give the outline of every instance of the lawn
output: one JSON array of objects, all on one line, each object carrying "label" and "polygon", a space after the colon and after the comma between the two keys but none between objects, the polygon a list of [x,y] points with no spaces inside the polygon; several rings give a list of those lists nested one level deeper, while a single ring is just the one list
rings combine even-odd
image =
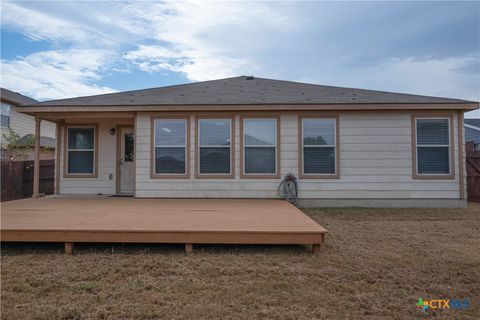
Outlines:
[{"label": "lawn", "polygon": [[[194,255],[184,256],[183,246],[105,245],[77,246],[77,255],[69,256],[63,255],[63,247],[56,245],[3,245],[1,259],[1,305],[2,319],[254,319],[262,318],[285,319],[423,319],[438,318],[477,319],[480,311],[480,205],[470,204],[468,209],[310,209],[304,211],[330,231],[319,254],[314,256],[301,246],[198,246]],[[419,297],[426,299],[469,299],[469,310],[431,310],[424,314],[414,306]]]}]

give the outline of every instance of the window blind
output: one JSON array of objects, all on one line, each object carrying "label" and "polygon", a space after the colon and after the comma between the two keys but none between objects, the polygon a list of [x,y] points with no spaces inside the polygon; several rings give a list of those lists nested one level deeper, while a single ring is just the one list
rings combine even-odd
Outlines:
[{"label": "window blind", "polygon": [[186,174],[186,127],[187,121],[184,119],[154,119],[155,151],[155,174]]},{"label": "window blind", "polygon": [[231,119],[199,119],[199,138],[200,144],[199,149],[199,174],[227,174],[231,173]]},{"label": "window blind", "polygon": [[68,134],[67,151],[67,173],[72,174],[93,174],[95,169],[94,167],[95,147],[95,129],[90,127],[72,127],[67,129]]},{"label": "window blind", "polygon": [[336,119],[307,118],[302,120],[303,162],[303,174],[335,174],[336,170]]},{"label": "window blind", "polygon": [[277,131],[277,124],[276,119],[244,119],[244,174],[276,174],[276,153],[277,143],[276,139]]},{"label": "window blind", "polygon": [[417,174],[450,174],[450,136],[449,119],[416,119],[417,167]]}]

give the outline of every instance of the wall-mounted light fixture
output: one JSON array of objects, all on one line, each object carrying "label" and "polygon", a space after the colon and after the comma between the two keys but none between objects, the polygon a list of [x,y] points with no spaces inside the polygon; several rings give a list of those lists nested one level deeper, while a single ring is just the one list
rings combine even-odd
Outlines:
[{"label": "wall-mounted light fixture", "polygon": [[111,128],[109,132],[111,135],[114,135],[116,130],[114,129],[116,128]]}]

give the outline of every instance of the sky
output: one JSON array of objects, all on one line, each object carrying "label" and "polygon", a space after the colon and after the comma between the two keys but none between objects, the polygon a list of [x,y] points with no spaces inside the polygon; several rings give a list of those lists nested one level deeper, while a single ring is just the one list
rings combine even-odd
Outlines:
[{"label": "sky", "polygon": [[[41,100],[56,99],[170,85],[245,75],[319,84],[380,90],[475,100],[480,101],[480,2],[445,2],[346,1],[328,2],[211,2],[189,1],[162,2],[146,1],[1,1],[1,86]],[[466,117],[480,117],[480,111],[475,111]]]}]

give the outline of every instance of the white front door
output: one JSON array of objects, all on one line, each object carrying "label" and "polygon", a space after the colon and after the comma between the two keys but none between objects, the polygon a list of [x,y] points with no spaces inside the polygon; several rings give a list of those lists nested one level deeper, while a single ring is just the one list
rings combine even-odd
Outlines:
[{"label": "white front door", "polygon": [[134,142],[135,140],[133,127],[120,127],[120,137],[121,141],[120,146],[120,187],[119,189],[121,194],[133,194],[134,190],[134,175],[135,171],[134,164],[134,158],[135,154],[134,149]]}]

